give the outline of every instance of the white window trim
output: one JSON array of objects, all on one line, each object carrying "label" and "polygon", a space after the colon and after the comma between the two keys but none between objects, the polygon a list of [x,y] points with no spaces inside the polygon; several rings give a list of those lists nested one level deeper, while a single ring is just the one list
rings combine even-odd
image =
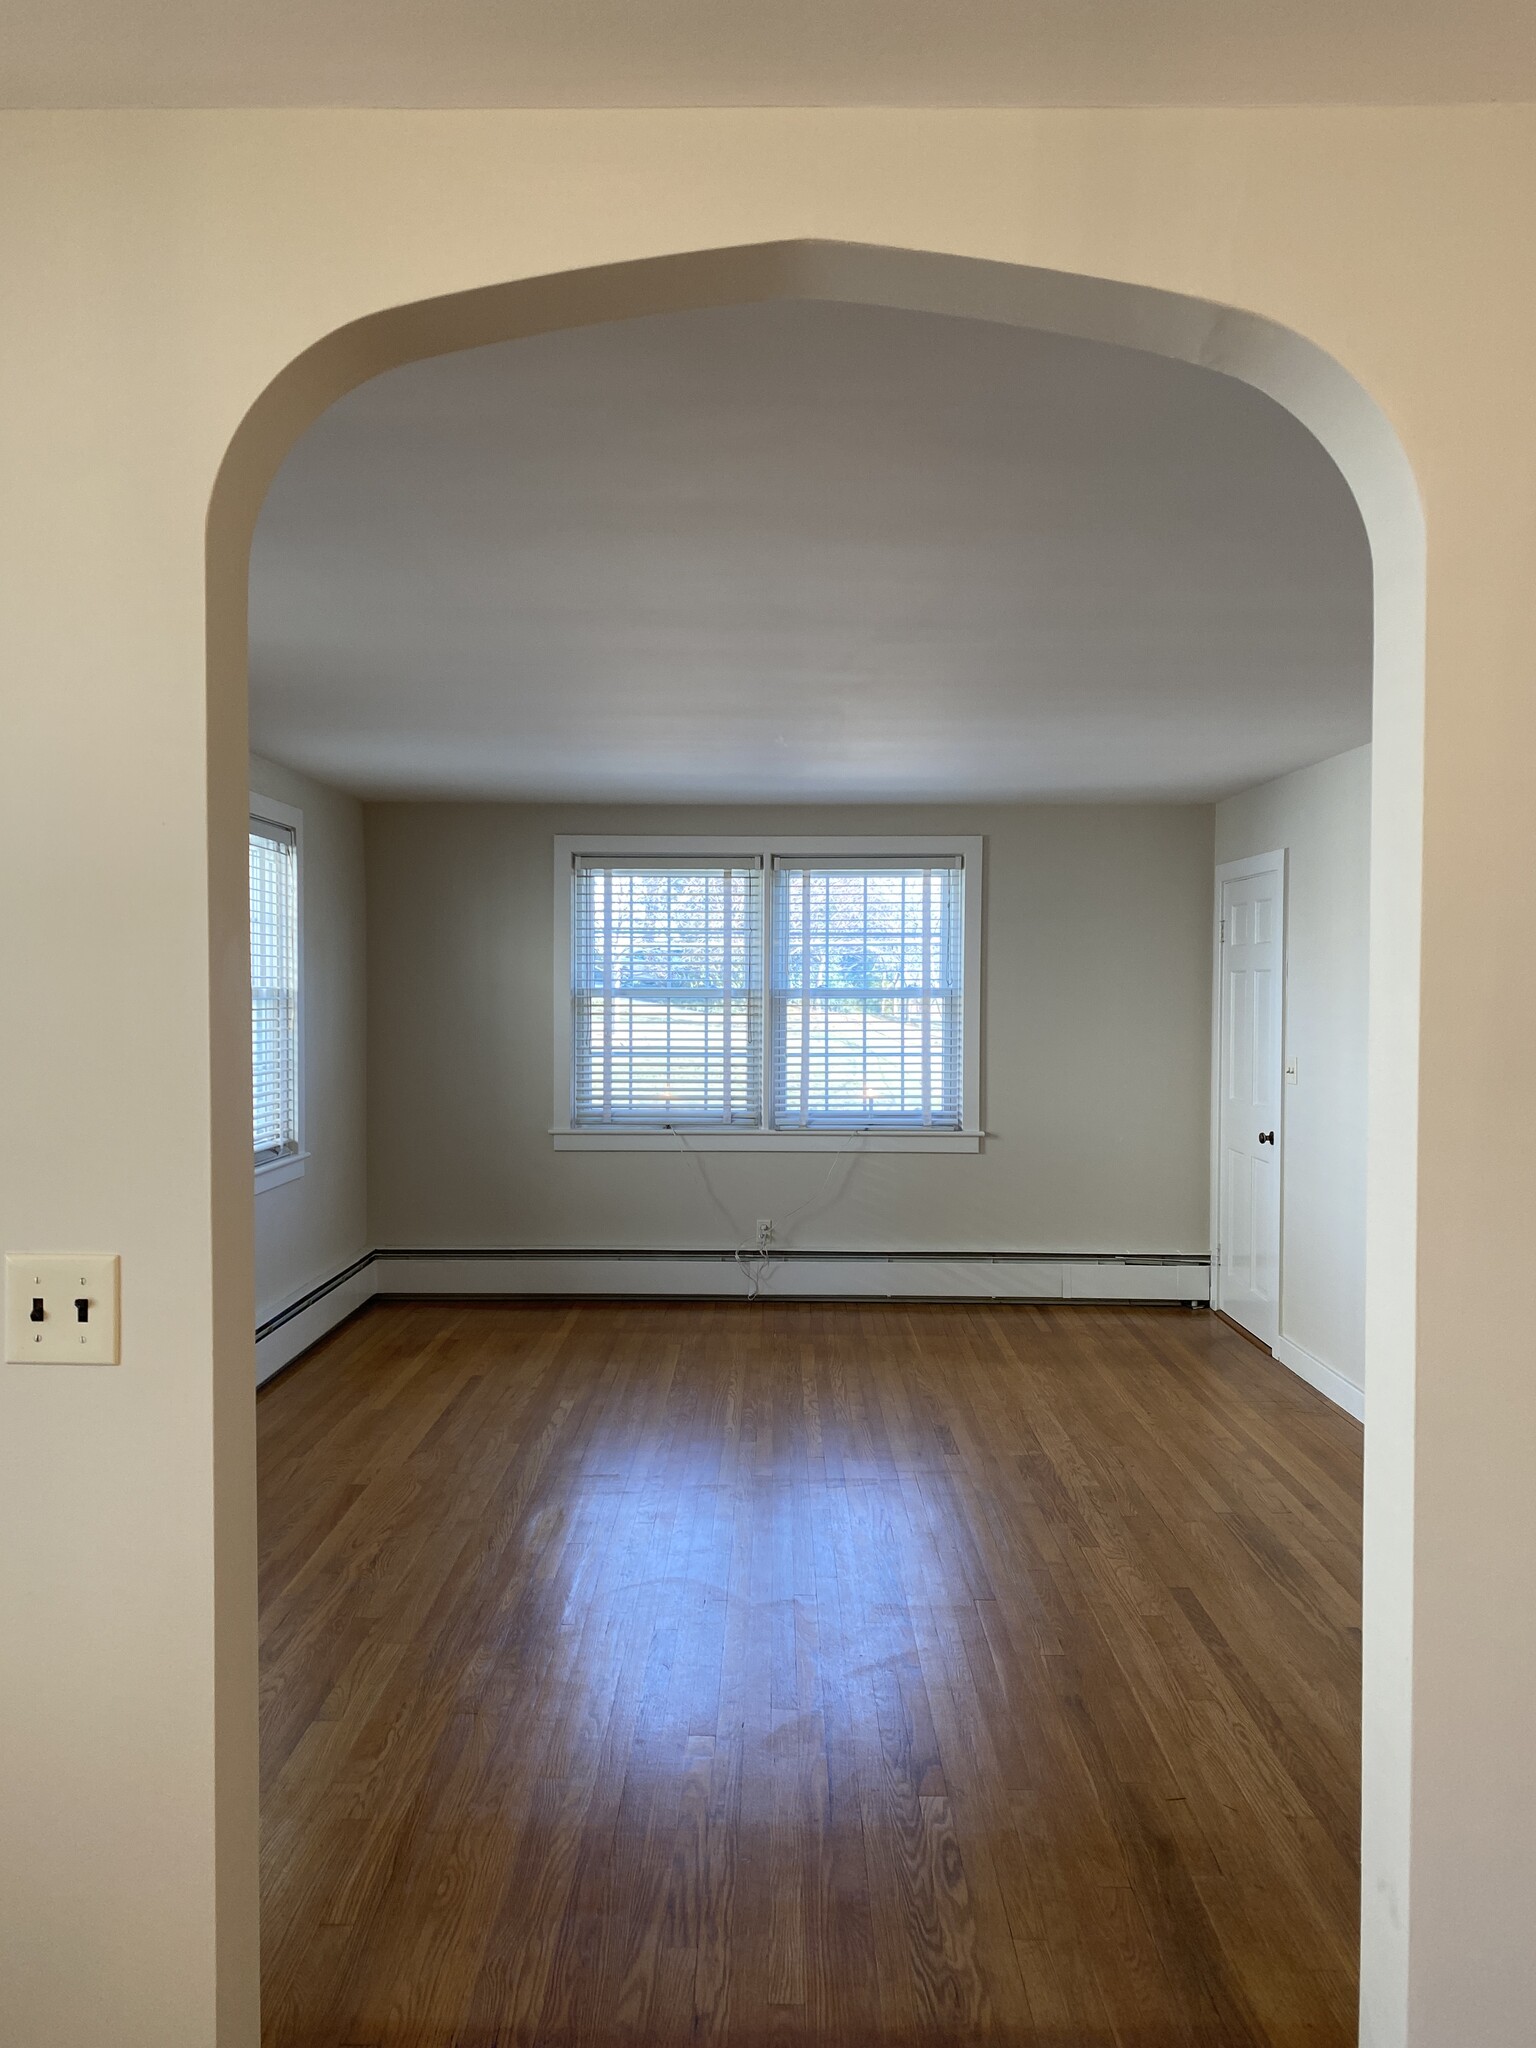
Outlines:
[{"label": "white window trim", "polygon": [[259,1195],[303,1177],[311,1154],[306,1150],[255,1166],[254,1173],[255,1192]]},{"label": "white window trim", "polygon": [[[553,868],[554,955],[552,1140],[555,1151],[693,1151],[971,1153],[981,1150],[982,964],[984,842],[981,836],[692,836],[587,834],[555,836]],[[769,1027],[770,880],[773,858],[962,858],[965,874],[963,897],[963,1110],[961,1130],[774,1129],[769,1123],[772,1060],[768,1044],[763,1045],[762,1127],[747,1131],[652,1128],[609,1130],[571,1125],[571,875],[577,854],[613,857],[684,856],[705,859],[760,859],[765,879],[762,976],[765,1034]]]},{"label": "white window trim", "polygon": [[306,1146],[306,1043],[305,870],[304,827],[302,810],[251,790],[249,794],[249,817],[289,828],[295,836],[298,983],[297,1014],[297,1067],[295,1096],[297,1151],[280,1158],[254,1165],[254,1188],[257,1196],[303,1177],[311,1155]]}]

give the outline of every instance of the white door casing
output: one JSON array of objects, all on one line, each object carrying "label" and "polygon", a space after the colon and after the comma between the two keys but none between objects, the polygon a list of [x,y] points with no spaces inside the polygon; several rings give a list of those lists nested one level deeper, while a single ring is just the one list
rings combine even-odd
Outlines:
[{"label": "white door casing", "polygon": [[1285,854],[1280,851],[1221,865],[1217,870],[1218,948],[1215,1072],[1215,1251],[1212,1303],[1271,1348],[1279,1336],[1280,1308],[1285,895]]}]

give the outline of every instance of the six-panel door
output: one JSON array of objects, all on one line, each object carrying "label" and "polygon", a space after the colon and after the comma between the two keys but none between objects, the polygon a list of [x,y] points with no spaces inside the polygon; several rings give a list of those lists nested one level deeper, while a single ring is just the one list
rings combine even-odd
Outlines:
[{"label": "six-panel door", "polygon": [[1276,867],[1222,882],[1220,1055],[1218,1155],[1218,1306],[1267,1344],[1274,1345],[1279,1329],[1283,939],[1283,871]]}]

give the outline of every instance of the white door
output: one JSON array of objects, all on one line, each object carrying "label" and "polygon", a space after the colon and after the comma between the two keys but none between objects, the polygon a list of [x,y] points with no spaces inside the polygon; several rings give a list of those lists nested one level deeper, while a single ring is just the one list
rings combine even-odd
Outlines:
[{"label": "white door", "polygon": [[1284,956],[1284,854],[1278,853],[1225,865],[1220,870],[1217,1168],[1215,1305],[1272,1348],[1279,1334]]}]

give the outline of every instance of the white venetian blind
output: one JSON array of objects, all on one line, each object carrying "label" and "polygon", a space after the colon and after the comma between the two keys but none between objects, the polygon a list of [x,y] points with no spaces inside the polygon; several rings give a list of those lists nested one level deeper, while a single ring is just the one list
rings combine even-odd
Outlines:
[{"label": "white venetian blind", "polygon": [[961,1128],[963,1112],[963,864],[958,856],[948,860],[844,862],[780,857],[774,861],[772,918],[773,1120],[778,1128]]},{"label": "white venetian blind", "polygon": [[760,861],[646,858],[610,860],[577,856],[573,874],[572,1015],[572,1120],[578,1126],[671,1124],[753,1126],[761,1123],[762,1047],[762,882]]},{"label": "white venetian blind", "polygon": [[298,907],[296,834],[288,826],[251,817],[249,830],[254,1152],[258,1164],[298,1152]]}]

